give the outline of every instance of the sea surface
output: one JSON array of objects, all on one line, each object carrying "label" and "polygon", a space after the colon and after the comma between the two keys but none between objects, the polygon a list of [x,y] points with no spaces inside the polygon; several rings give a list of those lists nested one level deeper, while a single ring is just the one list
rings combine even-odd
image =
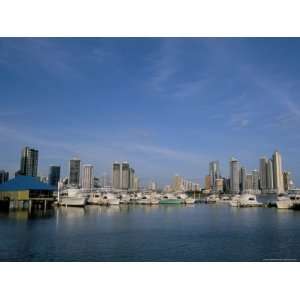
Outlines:
[{"label": "sea surface", "polygon": [[[270,208],[234,208],[224,204],[202,204],[198,203],[193,205],[160,205],[156,206],[126,205],[108,207],[98,206],[89,206],[85,208],[60,207],[51,209],[45,212],[41,211],[34,211],[30,216],[26,210],[17,210],[6,212],[0,212],[0,261],[274,261],[300,261],[300,211],[286,210],[278,210],[274,207]],[[275,200],[270,198],[266,199],[260,199],[264,201]]]}]

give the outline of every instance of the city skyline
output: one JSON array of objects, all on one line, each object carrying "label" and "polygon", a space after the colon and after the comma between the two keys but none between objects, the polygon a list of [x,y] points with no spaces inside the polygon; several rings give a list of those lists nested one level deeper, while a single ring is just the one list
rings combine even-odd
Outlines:
[{"label": "city skyline", "polygon": [[0,76],[2,105],[0,127],[2,156],[1,169],[8,170],[11,178],[19,165],[19,150],[27,145],[40,151],[39,174],[47,176],[49,165],[61,165],[61,176],[68,175],[68,160],[75,156],[95,167],[95,176],[110,172],[112,160],[133,162],[141,178],[168,183],[176,173],[190,179],[199,178],[203,187],[208,161],[219,160],[222,174],[229,174],[228,159],[234,155],[247,170],[259,169],[258,159],[279,148],[284,160],[284,169],[291,172],[297,186],[300,181],[300,158],[298,154],[297,130],[300,117],[297,99],[300,91],[298,85],[300,63],[297,58],[300,42],[295,39],[208,39],[204,38],[186,39],[36,39],[10,39],[0,38]]}]

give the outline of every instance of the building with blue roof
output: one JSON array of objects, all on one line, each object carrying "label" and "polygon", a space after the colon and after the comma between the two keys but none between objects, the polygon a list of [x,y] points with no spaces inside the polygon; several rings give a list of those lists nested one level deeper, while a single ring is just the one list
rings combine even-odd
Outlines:
[{"label": "building with blue roof", "polygon": [[37,177],[29,176],[23,176],[19,175],[3,184],[0,185],[0,201],[3,200],[26,201],[26,200],[53,199],[53,192],[56,188],[40,181]]}]

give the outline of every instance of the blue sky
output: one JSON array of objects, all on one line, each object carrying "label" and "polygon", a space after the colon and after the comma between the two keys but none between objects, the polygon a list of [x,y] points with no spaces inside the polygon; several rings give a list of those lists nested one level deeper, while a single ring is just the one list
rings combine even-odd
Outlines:
[{"label": "blue sky", "polygon": [[219,159],[222,175],[228,175],[228,162],[231,156],[237,157],[248,170],[258,168],[258,159],[262,156],[270,157],[276,148],[282,153],[284,168],[292,172],[296,183],[300,183],[300,128],[300,39],[285,39],[163,38],[134,38],[16,39],[0,38],[0,144],[1,152],[0,167],[13,172],[19,168],[20,150],[25,144],[40,150],[39,173],[46,176],[50,164],[61,164],[63,174],[67,174],[68,160],[74,156],[79,156],[84,163],[91,163],[95,165],[96,176],[111,172],[112,160],[128,160],[145,183],[153,179],[166,184],[175,173],[203,183],[203,177],[208,173],[208,161]]}]

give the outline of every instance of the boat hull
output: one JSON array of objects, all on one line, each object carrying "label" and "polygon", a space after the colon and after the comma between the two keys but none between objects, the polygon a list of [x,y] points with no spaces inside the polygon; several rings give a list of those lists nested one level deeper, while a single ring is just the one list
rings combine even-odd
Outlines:
[{"label": "boat hull", "polygon": [[161,199],[159,202],[159,204],[181,204],[181,199]]}]

